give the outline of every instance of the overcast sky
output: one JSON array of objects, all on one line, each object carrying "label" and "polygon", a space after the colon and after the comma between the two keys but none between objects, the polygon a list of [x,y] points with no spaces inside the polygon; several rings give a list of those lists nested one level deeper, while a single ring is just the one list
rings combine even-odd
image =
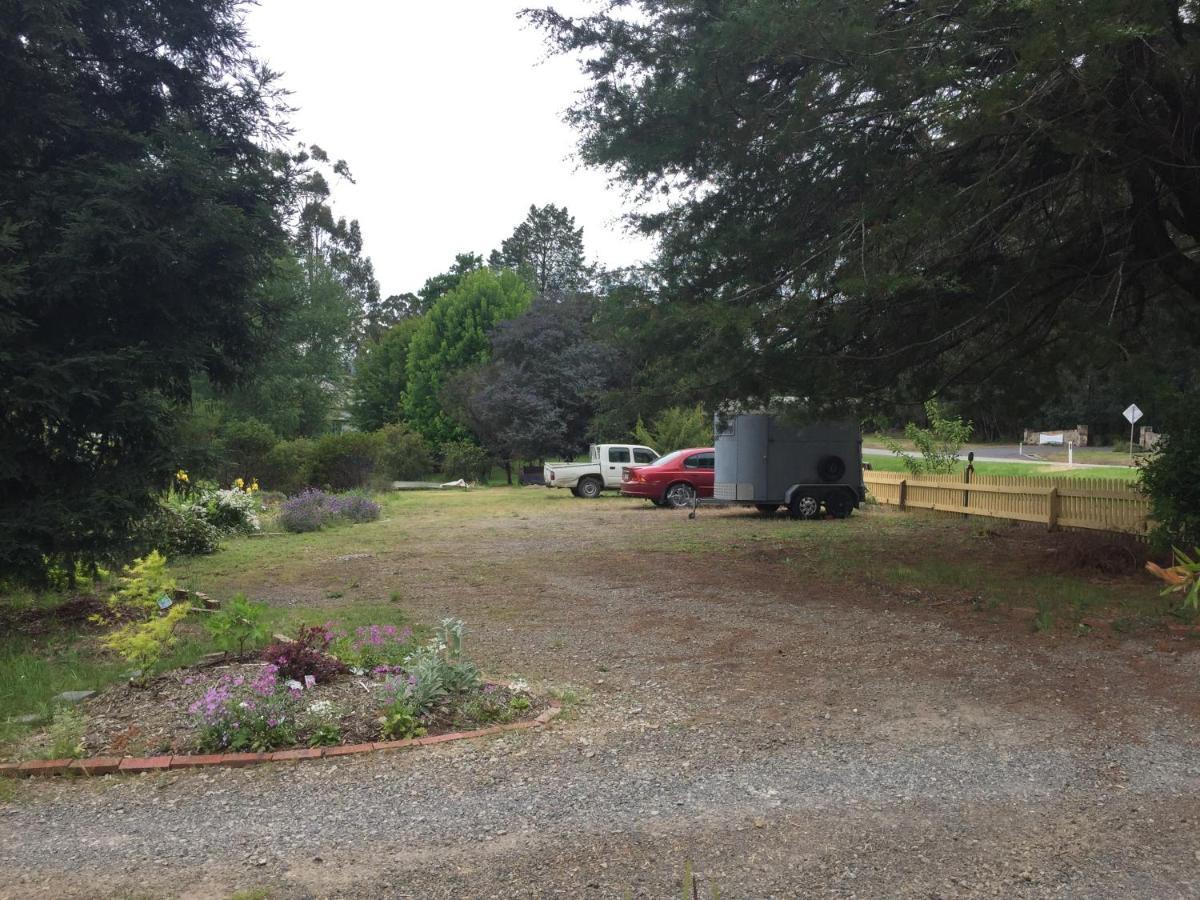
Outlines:
[{"label": "overcast sky", "polygon": [[[357,184],[334,184],[335,212],[360,220],[384,295],[419,289],[425,278],[448,268],[456,252],[471,250],[486,255],[523,219],[531,203],[565,205],[583,228],[588,256],[611,268],[642,261],[650,254],[650,243],[626,231],[620,218],[627,209],[621,189],[610,186],[603,172],[583,168],[575,157],[576,135],[561,116],[585,81],[573,59],[549,58],[541,34],[517,20],[516,12],[533,0],[447,0],[381,3],[376,0],[263,0],[248,13],[247,26],[262,58],[280,72],[291,93],[298,139],[321,145],[333,158],[346,158]],[[589,8],[582,0],[555,3],[562,10]]]}]

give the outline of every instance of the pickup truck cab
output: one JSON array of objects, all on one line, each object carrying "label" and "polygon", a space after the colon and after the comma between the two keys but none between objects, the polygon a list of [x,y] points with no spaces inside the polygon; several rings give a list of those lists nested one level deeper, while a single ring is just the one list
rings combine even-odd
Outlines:
[{"label": "pickup truck cab", "polygon": [[658,459],[659,455],[655,450],[641,445],[619,444],[602,444],[590,446],[590,461],[582,463],[545,463],[543,474],[546,488],[569,488],[575,496],[591,499],[598,497],[603,489],[621,489],[623,468],[638,465],[647,465]]}]

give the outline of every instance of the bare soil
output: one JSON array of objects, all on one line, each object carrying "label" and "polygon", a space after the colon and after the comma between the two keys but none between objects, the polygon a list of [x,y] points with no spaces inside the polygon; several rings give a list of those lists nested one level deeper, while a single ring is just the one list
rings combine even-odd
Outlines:
[{"label": "bare soil", "polygon": [[[1171,635],[1157,622],[1128,631],[1077,628],[1071,620],[1035,633],[1027,608],[1042,582],[1021,579],[1051,567],[1061,538],[1007,525],[990,535],[973,523],[870,509],[846,522],[768,523],[739,511],[687,515],[614,499],[590,503],[530,488],[496,506],[486,496],[422,498],[320,551],[263,565],[209,572],[206,588],[216,596],[236,589],[291,607],[341,592],[340,604],[370,603],[399,591],[406,614],[423,621],[458,615],[470,626],[469,652],[488,672],[525,672],[548,690],[569,691],[564,718],[546,731],[353,761],[154,777],[21,784],[0,811],[0,896],[222,896],[251,888],[275,897],[679,897],[685,870],[694,872],[700,897],[880,897],[1184,897],[1199,893],[1200,754],[1196,640]],[[1141,575],[1095,572],[1044,581],[1045,589],[1154,599]],[[923,573],[964,560],[993,577],[978,586],[947,569],[935,582],[897,581],[895,565]]]}]

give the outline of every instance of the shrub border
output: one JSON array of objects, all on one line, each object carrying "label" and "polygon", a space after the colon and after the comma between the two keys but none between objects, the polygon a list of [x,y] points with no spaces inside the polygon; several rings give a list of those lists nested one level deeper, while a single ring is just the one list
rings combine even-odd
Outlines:
[{"label": "shrub border", "polygon": [[94,757],[83,759],[36,760],[17,763],[0,763],[0,776],[23,777],[64,775],[95,776],[114,774],[128,774],[192,768],[225,767],[241,767],[272,762],[296,762],[410,748],[489,736],[509,731],[524,730],[546,725],[561,713],[561,705],[556,702],[535,718],[513,723],[427,737],[318,748],[301,748],[264,753],[243,753],[163,755],[152,757]]}]

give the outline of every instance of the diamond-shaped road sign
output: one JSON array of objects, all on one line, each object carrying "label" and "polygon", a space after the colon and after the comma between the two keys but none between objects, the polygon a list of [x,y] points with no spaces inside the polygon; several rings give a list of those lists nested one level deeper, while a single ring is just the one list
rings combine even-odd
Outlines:
[{"label": "diamond-shaped road sign", "polygon": [[1143,413],[1136,404],[1132,404],[1124,411],[1123,415],[1131,425],[1134,424],[1142,417]]}]

